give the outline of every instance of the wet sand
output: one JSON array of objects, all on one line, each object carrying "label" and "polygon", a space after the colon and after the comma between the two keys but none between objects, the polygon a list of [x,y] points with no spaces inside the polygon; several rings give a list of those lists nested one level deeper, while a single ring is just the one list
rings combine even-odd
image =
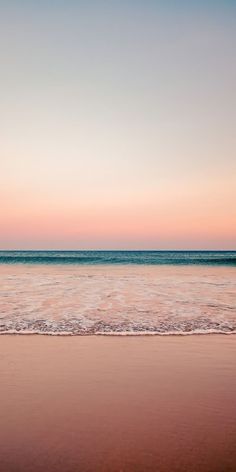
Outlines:
[{"label": "wet sand", "polygon": [[152,471],[223,472],[236,471],[236,336],[213,335],[180,337],[176,336],[160,337],[110,337],[100,336],[76,337],[7,335],[0,338],[0,472],[41,472]]}]

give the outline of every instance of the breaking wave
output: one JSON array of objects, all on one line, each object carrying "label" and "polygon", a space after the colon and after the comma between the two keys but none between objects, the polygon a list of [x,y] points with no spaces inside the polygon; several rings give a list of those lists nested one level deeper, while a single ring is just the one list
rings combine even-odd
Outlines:
[{"label": "breaking wave", "polygon": [[144,323],[122,323],[118,324],[101,321],[93,322],[90,320],[83,321],[79,319],[64,319],[59,321],[42,319],[32,320],[20,319],[22,320],[5,320],[1,319],[0,326],[0,334],[36,334],[59,335],[149,335],[180,335],[221,333],[222,334],[236,334],[236,322],[214,321],[209,322],[209,320],[202,318],[196,320],[192,319],[176,323],[170,321],[166,323],[161,322],[155,325]]}]

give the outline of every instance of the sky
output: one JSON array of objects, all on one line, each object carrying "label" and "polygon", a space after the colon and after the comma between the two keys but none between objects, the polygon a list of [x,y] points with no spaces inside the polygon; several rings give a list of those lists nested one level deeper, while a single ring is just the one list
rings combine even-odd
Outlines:
[{"label": "sky", "polygon": [[236,59],[236,1],[134,0],[106,1],[0,0],[0,249],[236,249]]}]

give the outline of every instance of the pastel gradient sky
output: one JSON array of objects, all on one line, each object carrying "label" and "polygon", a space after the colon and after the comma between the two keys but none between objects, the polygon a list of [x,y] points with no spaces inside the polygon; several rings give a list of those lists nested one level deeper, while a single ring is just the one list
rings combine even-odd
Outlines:
[{"label": "pastel gradient sky", "polygon": [[103,1],[54,1],[0,0],[0,63],[1,67],[0,112],[0,249],[236,249],[236,1],[135,0]]}]

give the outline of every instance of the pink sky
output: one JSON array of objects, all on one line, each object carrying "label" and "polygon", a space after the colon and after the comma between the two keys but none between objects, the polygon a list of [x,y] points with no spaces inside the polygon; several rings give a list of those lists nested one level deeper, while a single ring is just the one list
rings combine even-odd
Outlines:
[{"label": "pink sky", "polygon": [[65,6],[41,5],[4,8],[0,23],[2,42],[7,45],[0,53],[2,67],[0,167],[0,249],[104,249],[108,248],[119,249],[236,249],[236,144],[235,137],[236,111],[235,78],[236,72],[234,56],[236,43],[235,8],[226,2],[225,8],[207,9],[200,1],[198,7],[190,2],[181,12],[176,8],[157,7],[153,2],[137,6],[134,11],[130,4],[122,2],[109,8],[94,3],[92,8],[76,5]]}]

